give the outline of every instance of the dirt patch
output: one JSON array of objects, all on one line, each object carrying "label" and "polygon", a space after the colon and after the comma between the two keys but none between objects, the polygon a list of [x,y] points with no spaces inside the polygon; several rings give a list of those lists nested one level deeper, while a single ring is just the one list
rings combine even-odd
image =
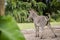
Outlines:
[{"label": "dirt patch", "polygon": [[60,28],[54,28],[54,31],[57,36],[58,37],[54,38],[54,34],[52,33],[50,29],[46,28],[45,27],[43,35],[43,39],[40,39],[40,37],[35,37],[35,30],[33,29],[28,29],[22,30],[23,33],[26,39],[27,40],[60,40]]}]

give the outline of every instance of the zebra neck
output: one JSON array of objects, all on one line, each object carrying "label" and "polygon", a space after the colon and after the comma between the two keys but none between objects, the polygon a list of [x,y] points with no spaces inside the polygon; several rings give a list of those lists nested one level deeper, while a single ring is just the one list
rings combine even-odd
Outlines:
[{"label": "zebra neck", "polygon": [[33,21],[38,15],[33,15],[33,19],[32,17]]}]

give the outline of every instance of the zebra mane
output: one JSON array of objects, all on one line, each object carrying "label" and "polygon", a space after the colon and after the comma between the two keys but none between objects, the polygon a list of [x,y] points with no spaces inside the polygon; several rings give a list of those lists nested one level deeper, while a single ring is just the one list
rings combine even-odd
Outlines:
[{"label": "zebra mane", "polygon": [[30,9],[30,11],[31,11],[35,14],[37,14],[37,11],[33,9]]}]

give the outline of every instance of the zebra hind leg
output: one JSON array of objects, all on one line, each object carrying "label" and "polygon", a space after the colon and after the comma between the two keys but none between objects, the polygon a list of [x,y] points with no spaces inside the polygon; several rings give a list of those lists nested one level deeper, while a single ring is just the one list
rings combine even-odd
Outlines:
[{"label": "zebra hind leg", "polygon": [[47,26],[49,27],[49,30],[50,28],[56,38],[57,36],[54,31],[51,27],[51,26],[49,22]]}]

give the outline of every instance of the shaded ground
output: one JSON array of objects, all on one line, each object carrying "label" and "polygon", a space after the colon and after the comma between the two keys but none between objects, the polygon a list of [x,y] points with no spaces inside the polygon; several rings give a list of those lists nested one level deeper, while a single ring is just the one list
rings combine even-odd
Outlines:
[{"label": "shaded ground", "polygon": [[53,28],[55,33],[58,37],[54,38],[54,36],[50,29],[49,28],[45,28],[44,31],[43,36],[44,34],[43,38],[45,39],[40,39],[40,37],[38,38],[39,37],[35,37],[35,30],[33,29],[26,29],[22,30],[23,33],[26,39],[27,40],[60,40],[60,26],[56,26]]}]

